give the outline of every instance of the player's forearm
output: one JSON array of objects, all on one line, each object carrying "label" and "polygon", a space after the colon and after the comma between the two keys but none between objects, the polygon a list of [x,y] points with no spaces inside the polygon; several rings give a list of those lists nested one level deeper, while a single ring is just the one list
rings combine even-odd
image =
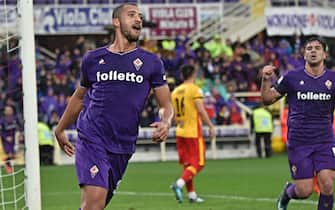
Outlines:
[{"label": "player's forearm", "polygon": [[170,128],[173,117],[174,113],[173,108],[171,103],[168,103],[166,104],[160,108],[163,109],[163,112],[161,116],[161,120],[162,122],[166,122],[169,126]]},{"label": "player's forearm", "polygon": [[272,89],[272,84],[270,79],[265,79],[263,76],[261,86],[261,97],[264,104],[267,105],[271,104],[276,101],[276,97],[273,93]]},{"label": "player's forearm", "polygon": [[202,111],[199,112],[199,113],[202,120],[208,127],[214,127],[208,116],[207,112],[204,110]]},{"label": "player's forearm", "polygon": [[82,102],[83,104],[83,99],[79,97],[74,94],[70,99],[68,104],[58,124],[56,128],[56,131],[62,131],[67,128],[73,123],[74,123],[83,107]]}]

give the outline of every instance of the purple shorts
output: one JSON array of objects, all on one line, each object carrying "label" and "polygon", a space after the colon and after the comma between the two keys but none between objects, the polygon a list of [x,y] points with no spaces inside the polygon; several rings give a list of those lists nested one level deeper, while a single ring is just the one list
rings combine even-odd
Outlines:
[{"label": "purple shorts", "polygon": [[76,170],[78,181],[80,186],[86,185],[99,186],[104,188],[108,190],[108,193],[106,201],[106,205],[108,204],[118,186],[127,167],[129,159],[131,158],[132,154],[119,154],[111,153],[107,151],[103,148],[94,144],[78,139],[76,143],[76,151],[75,160]]},{"label": "purple shorts", "polygon": [[327,143],[308,145],[303,145],[292,147],[288,147],[288,157],[291,174],[292,179],[296,180],[297,179],[301,179],[312,178],[315,172],[317,173],[323,169],[335,169],[335,142],[333,143]]},{"label": "purple shorts", "polygon": [[15,150],[14,149],[15,145],[15,141],[14,140],[9,142],[3,139],[2,140],[2,146],[5,153],[6,154],[15,154]]}]

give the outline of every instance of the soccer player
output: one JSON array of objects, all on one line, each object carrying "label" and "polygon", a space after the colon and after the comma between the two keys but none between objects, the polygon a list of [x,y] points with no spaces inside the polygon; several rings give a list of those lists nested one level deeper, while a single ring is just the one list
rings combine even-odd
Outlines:
[{"label": "soccer player", "polygon": [[[153,141],[160,142],[166,140],[173,114],[173,108],[171,102],[169,89],[165,79],[165,71],[161,61],[157,56],[138,47],[137,43],[142,27],[142,16],[136,4],[126,3],[115,8],[111,19],[115,30],[115,39],[111,45],[88,52],[83,59],[81,69],[81,83],[72,96],[55,130],[56,137],[61,148],[67,155],[71,156],[75,153],[75,161],[77,177],[81,190],[81,210],[101,210],[108,204],[121,180],[130,159],[134,152],[138,133],[140,115],[144,107],[150,89],[152,89],[160,107],[164,109],[161,121],[152,123],[153,131]],[[75,149],[65,135],[64,130],[77,119],[78,138]]]},{"label": "soccer player", "polygon": [[176,142],[179,158],[179,162],[183,167],[183,171],[181,176],[171,187],[175,194],[177,200],[180,204],[183,200],[182,189],[186,185],[189,201],[192,202],[199,203],[204,201],[202,198],[198,197],[194,187],[194,177],[201,171],[205,164],[205,144],[202,131],[202,120],[209,128],[209,136],[212,140],[215,136],[215,132],[214,127],[210,120],[204,107],[202,90],[197,86],[194,83],[197,74],[195,68],[191,65],[185,65],[180,68],[184,82],[173,90],[172,95],[172,103],[175,111],[176,131]]},{"label": "soccer player", "polygon": [[5,153],[6,157],[4,158],[5,164],[5,168],[7,173],[12,173],[12,167],[10,161],[11,160],[15,159],[15,136],[16,132],[20,129],[21,125],[20,121],[18,119],[15,115],[15,112],[13,107],[9,105],[6,105],[4,109],[4,116],[1,120],[0,123],[0,131],[3,149]]},{"label": "soccer player", "polygon": [[318,179],[320,190],[320,194],[318,204],[318,210],[329,210],[333,209],[333,188],[335,173],[335,140],[332,125],[335,100],[335,73],[325,68],[324,61],[326,58],[326,43],[322,38],[316,37],[312,37],[305,42],[304,47],[304,54],[305,64],[304,68],[293,70],[288,72],[283,76],[279,78],[276,84],[272,87],[271,79],[274,73],[275,67],[270,65],[266,66],[262,69],[262,83],[261,90],[262,98],[265,104],[271,104],[282,96],[286,95],[289,107],[288,120],[288,140],[287,147],[289,164],[292,178],[295,182],[286,184],[277,202],[277,210],[286,210],[290,199],[304,199],[309,197],[313,191],[313,177],[315,172]]}]

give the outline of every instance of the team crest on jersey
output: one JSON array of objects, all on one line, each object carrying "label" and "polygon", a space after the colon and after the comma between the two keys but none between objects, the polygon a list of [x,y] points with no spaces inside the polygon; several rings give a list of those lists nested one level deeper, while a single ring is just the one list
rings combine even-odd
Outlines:
[{"label": "team crest on jersey", "polygon": [[326,86],[328,90],[330,90],[332,86],[332,82],[329,80],[328,79],[325,83]]},{"label": "team crest on jersey", "polygon": [[90,170],[91,177],[94,178],[99,171],[98,167],[95,165],[91,167]]},{"label": "team crest on jersey", "polygon": [[299,83],[300,85],[304,85],[304,81],[302,79]]},{"label": "team crest on jersey", "polygon": [[136,70],[139,70],[143,64],[143,62],[138,58],[137,58],[133,61],[134,67],[135,65]]}]

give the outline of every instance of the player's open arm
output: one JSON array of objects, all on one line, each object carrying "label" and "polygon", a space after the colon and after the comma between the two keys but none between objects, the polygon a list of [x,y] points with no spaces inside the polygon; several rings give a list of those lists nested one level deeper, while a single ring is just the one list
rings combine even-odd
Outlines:
[{"label": "player's open arm", "polygon": [[75,153],[75,149],[65,134],[64,130],[70,126],[77,118],[83,106],[83,100],[86,93],[86,88],[80,87],[79,86],[71,97],[67,106],[55,130],[55,136],[61,149],[69,156],[71,156]]},{"label": "player's open arm", "polygon": [[272,82],[271,78],[273,77],[274,73],[275,67],[270,65],[266,65],[262,70],[262,74],[261,91],[261,96],[262,100],[265,105],[269,105],[273,103],[278,100],[281,96],[281,95],[276,89],[272,87]]},{"label": "player's open arm", "polygon": [[209,136],[212,140],[215,136],[215,132],[214,127],[211,121],[210,120],[208,115],[205,109],[203,101],[204,100],[200,99],[201,98],[195,100],[195,106],[202,120],[209,128]]},{"label": "player's open arm", "polygon": [[153,140],[156,142],[161,142],[166,140],[168,135],[168,130],[171,125],[171,123],[173,116],[173,107],[171,101],[171,96],[170,91],[168,85],[164,85],[153,89],[154,90],[154,94],[160,108],[161,109],[163,110],[161,116],[161,121],[152,123],[150,126],[155,128],[153,134]]},{"label": "player's open arm", "polygon": [[171,101],[171,94],[168,86],[167,85],[163,85],[154,89],[154,93],[157,101],[160,108],[161,109],[163,110],[161,118],[161,121],[167,123],[169,127],[171,126],[171,122],[173,118],[174,113],[173,108]]},{"label": "player's open arm", "polygon": [[74,123],[83,107],[83,100],[87,89],[83,87],[78,87],[75,91],[71,97],[63,114],[56,128],[56,130],[62,131],[67,128],[73,123]]}]

